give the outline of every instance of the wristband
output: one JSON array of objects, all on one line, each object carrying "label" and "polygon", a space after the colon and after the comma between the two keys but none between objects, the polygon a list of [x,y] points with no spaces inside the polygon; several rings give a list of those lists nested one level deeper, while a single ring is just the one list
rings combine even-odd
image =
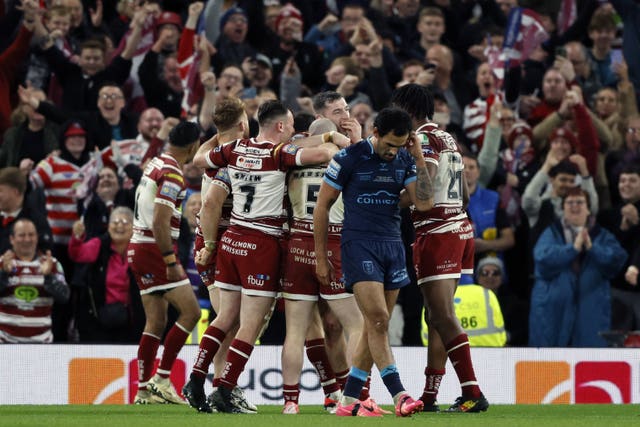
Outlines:
[{"label": "wristband", "polygon": [[162,254],[163,257],[170,256],[168,255],[173,255],[174,253],[174,251],[172,250],[168,250],[170,251],[167,251],[163,253]]},{"label": "wristband", "polygon": [[217,242],[214,240],[205,240],[204,242],[204,246],[207,250],[212,251],[215,249]]},{"label": "wristband", "polygon": [[166,267],[170,267],[169,268],[173,267],[177,265],[177,262],[173,261],[175,262],[173,262],[166,264]]}]

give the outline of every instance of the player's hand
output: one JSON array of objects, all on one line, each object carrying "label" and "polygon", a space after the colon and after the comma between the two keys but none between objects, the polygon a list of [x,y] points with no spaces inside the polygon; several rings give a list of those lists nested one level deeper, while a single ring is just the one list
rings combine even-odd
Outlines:
[{"label": "player's hand", "polygon": [[340,148],[345,148],[351,144],[352,142],[350,138],[338,132],[334,132],[333,137],[333,143]]},{"label": "player's hand", "polygon": [[635,286],[637,285],[638,281],[638,275],[639,271],[637,267],[633,265],[630,265],[627,269],[625,273],[625,279],[630,285]]},{"label": "player's hand", "polygon": [[166,272],[167,280],[170,282],[176,282],[183,279],[186,275],[182,266],[180,263],[176,263],[176,264],[170,267],[168,265],[166,268]]},{"label": "player's hand", "polygon": [[7,273],[11,273],[13,271],[15,258],[15,253],[10,249],[3,254],[3,259],[2,266],[3,270]]},{"label": "player's hand", "polygon": [[42,275],[45,276],[51,274],[53,263],[52,255],[50,250],[47,250],[45,256],[41,259],[40,268]]},{"label": "player's hand", "polygon": [[195,259],[196,264],[203,266],[212,265],[215,260],[215,250],[210,250],[206,247],[202,247],[196,254]]},{"label": "player's hand", "polygon": [[408,138],[405,146],[414,159],[418,161],[423,161],[423,155],[420,140],[418,136],[413,131]]},{"label": "player's hand", "polygon": [[328,259],[317,259],[316,266],[316,276],[318,280],[322,286],[330,286],[331,282],[335,276],[334,269]]},{"label": "player's hand", "polygon": [[344,119],[340,121],[340,126],[346,133],[352,143],[358,143],[362,138],[362,127],[358,121],[354,118],[347,118],[349,119]]}]

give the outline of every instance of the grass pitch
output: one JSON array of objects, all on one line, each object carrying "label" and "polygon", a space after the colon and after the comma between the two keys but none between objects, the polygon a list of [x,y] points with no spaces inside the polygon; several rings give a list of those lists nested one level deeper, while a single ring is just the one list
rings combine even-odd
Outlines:
[{"label": "grass pitch", "polygon": [[164,405],[137,406],[131,405],[12,405],[0,407],[0,426],[15,427],[22,426],[41,427],[128,427],[133,426],[156,427],[215,426],[234,427],[310,427],[344,425],[377,426],[418,425],[478,427],[511,426],[536,427],[542,426],[609,427],[640,425],[640,405],[492,405],[485,414],[418,414],[408,418],[400,418],[390,415],[380,418],[340,418],[325,413],[320,406],[302,406],[300,415],[293,416],[280,415],[281,406],[260,406],[258,415],[201,414],[186,406]]}]

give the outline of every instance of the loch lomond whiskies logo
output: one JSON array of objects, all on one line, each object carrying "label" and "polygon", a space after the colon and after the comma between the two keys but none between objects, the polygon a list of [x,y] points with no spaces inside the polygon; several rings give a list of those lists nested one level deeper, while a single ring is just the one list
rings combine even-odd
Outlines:
[{"label": "loch lomond whiskies logo", "polygon": [[550,403],[559,404],[582,403],[631,403],[631,367],[627,362],[619,361],[581,361],[574,364],[561,361],[523,361],[515,364],[516,378],[516,404],[546,404]]},{"label": "loch lomond whiskies logo", "polygon": [[[118,358],[74,358],[69,362],[68,377],[68,400],[69,404],[119,404],[132,403],[137,391],[138,383],[138,375],[137,360],[133,359],[127,363],[123,360]],[[178,359],[174,364],[171,375],[171,380],[175,388],[179,392],[185,383],[186,373],[186,366],[184,360]],[[156,359],[155,366],[160,362]]]}]

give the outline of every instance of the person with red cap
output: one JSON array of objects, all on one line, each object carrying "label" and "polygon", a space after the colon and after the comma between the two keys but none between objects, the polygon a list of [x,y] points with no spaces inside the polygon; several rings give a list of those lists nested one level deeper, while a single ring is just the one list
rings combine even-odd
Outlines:
[{"label": "person with red cap", "polygon": [[[52,251],[53,255],[62,265],[68,280],[72,279],[75,265],[69,260],[67,248],[71,235],[73,223],[79,219],[76,194],[74,190],[83,180],[83,166],[90,161],[90,152],[87,137],[87,130],[84,123],[75,120],[66,123],[62,128],[60,139],[62,141],[59,154],[50,155],[39,163],[30,174],[30,183],[33,188],[41,188],[44,193],[47,218],[53,237],[53,244]],[[54,310],[53,334],[56,341],[67,341],[68,324],[71,316],[71,307],[55,305]]]},{"label": "person with red cap", "polygon": [[[273,65],[273,76],[280,76],[288,61],[293,58],[300,71],[303,84],[315,91],[319,90],[324,80],[323,69],[323,56],[317,45],[303,41],[303,18],[300,10],[288,2],[280,11],[275,20],[275,27],[278,38],[274,44],[265,49]],[[274,79],[274,86],[279,86],[279,79]]]}]

